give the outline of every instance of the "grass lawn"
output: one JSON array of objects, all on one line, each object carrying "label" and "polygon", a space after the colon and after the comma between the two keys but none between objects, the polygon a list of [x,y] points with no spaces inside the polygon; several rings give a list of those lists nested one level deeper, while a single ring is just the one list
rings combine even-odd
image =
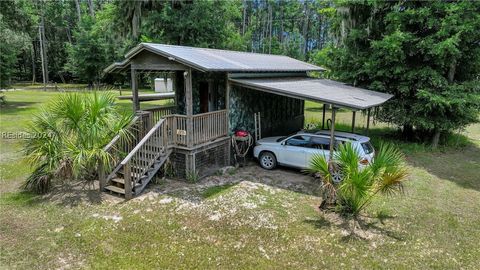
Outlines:
[{"label": "grass lawn", "polygon": [[[380,140],[392,140],[405,152],[409,164],[410,178],[404,195],[391,198],[378,198],[362,217],[361,229],[354,235],[350,233],[348,221],[335,214],[318,212],[316,207],[320,200],[317,196],[317,185],[310,177],[293,170],[280,169],[268,173],[254,164],[220,176],[212,176],[196,184],[167,180],[150,186],[145,194],[125,203],[93,191],[74,187],[42,197],[19,191],[18,186],[29,173],[28,164],[23,161],[20,153],[21,141],[1,138],[0,145],[1,196],[0,201],[0,268],[36,269],[59,268],[149,269],[154,268],[295,268],[360,269],[383,268],[393,269],[424,268],[453,269],[478,269],[480,254],[480,140],[480,124],[470,126],[461,136],[454,136],[453,146],[433,150],[424,145],[400,142],[390,137],[391,131],[384,125],[372,126],[371,135],[377,144]],[[7,93],[8,105],[0,109],[0,132],[21,132],[31,116],[39,107],[59,93],[27,90]],[[312,103],[306,103],[306,119],[321,118],[321,107]],[[339,115],[340,128],[348,129],[351,113],[341,111]],[[361,114],[357,114],[357,125],[360,131],[364,125]],[[130,108],[129,101],[121,101],[121,107]]]}]

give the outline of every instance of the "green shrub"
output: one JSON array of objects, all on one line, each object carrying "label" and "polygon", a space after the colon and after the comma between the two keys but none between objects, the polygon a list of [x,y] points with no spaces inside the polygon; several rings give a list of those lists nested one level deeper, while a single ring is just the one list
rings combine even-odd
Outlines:
[{"label": "green shrub", "polygon": [[[340,147],[334,154],[333,160],[326,160],[325,156],[321,155],[315,155],[310,162],[308,172],[315,174],[321,179],[324,199],[328,203],[333,204],[337,204],[341,212],[350,214],[357,216],[365,207],[371,203],[373,198],[380,193],[390,195],[403,192],[403,183],[407,178],[407,173],[404,156],[397,148],[390,144],[382,144],[371,163],[363,167],[359,166],[360,161],[360,157],[356,150],[350,143],[338,146]],[[334,183],[332,175],[339,172],[343,180],[339,183]]]},{"label": "green shrub", "polygon": [[124,139],[130,134],[124,128],[131,120],[131,115],[120,111],[115,104],[115,96],[108,92],[95,92],[93,93],[66,93],[58,97],[42,109],[40,113],[34,115],[28,129],[31,138],[24,147],[25,153],[34,168],[33,174],[28,177],[24,187],[29,190],[39,193],[47,192],[54,181],[58,179],[69,179],[82,177],[87,180],[95,179],[97,172],[97,167],[101,164],[107,167],[112,158],[110,154],[104,150],[104,146],[117,134],[121,134]]}]

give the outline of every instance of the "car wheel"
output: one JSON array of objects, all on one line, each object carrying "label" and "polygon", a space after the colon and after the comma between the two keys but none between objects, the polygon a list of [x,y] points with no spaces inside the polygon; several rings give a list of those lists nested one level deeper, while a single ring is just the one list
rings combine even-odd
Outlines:
[{"label": "car wheel", "polygon": [[331,174],[332,180],[332,181],[336,184],[340,183],[343,179],[343,175],[341,171],[342,170],[336,169],[334,170],[333,170]]},{"label": "car wheel", "polygon": [[277,164],[276,158],[274,154],[270,152],[262,152],[259,158],[260,164],[262,168],[269,170],[271,170],[275,168]]}]

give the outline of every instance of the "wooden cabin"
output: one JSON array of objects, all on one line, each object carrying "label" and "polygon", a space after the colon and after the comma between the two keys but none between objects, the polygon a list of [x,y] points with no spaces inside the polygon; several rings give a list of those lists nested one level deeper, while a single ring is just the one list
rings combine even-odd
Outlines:
[{"label": "wooden cabin", "polygon": [[[261,113],[261,132],[262,136],[284,135],[300,130],[304,125],[304,100],[312,100],[338,107],[349,108],[353,111],[367,109],[379,105],[389,99],[389,95],[353,87],[334,81],[310,78],[309,72],[323,72],[323,68],[288,57],[284,56],[148,43],[141,43],[127,54],[124,61],[111,65],[105,69],[105,73],[129,72],[131,76],[132,98],[133,109],[136,115],[130,127],[133,139],[123,140],[118,136],[106,147],[114,158],[110,167],[101,169],[101,189],[125,195],[127,199],[141,192],[159,170],[163,169],[173,171],[176,177],[192,180],[212,174],[221,167],[231,164],[231,146],[230,137],[236,129],[248,130],[252,135],[256,129],[254,114]],[[146,109],[141,108],[141,97],[138,92],[138,74],[151,71],[169,72],[173,83],[175,105]]]}]

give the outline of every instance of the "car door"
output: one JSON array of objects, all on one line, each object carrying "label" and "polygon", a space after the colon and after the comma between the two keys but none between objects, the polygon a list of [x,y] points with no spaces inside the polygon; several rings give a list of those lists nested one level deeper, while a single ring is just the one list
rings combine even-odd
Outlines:
[{"label": "car door", "polygon": [[301,168],[305,168],[305,153],[310,142],[310,136],[306,135],[295,135],[285,140],[281,148],[280,153],[280,157],[279,162],[284,165],[296,167]]},{"label": "car door", "polygon": [[305,154],[305,161],[307,168],[310,162],[310,161],[315,154],[319,154],[323,156],[324,156],[328,161],[330,152],[329,151],[330,143],[330,139],[329,137],[321,136],[312,136],[311,141],[308,148],[306,149]]}]

